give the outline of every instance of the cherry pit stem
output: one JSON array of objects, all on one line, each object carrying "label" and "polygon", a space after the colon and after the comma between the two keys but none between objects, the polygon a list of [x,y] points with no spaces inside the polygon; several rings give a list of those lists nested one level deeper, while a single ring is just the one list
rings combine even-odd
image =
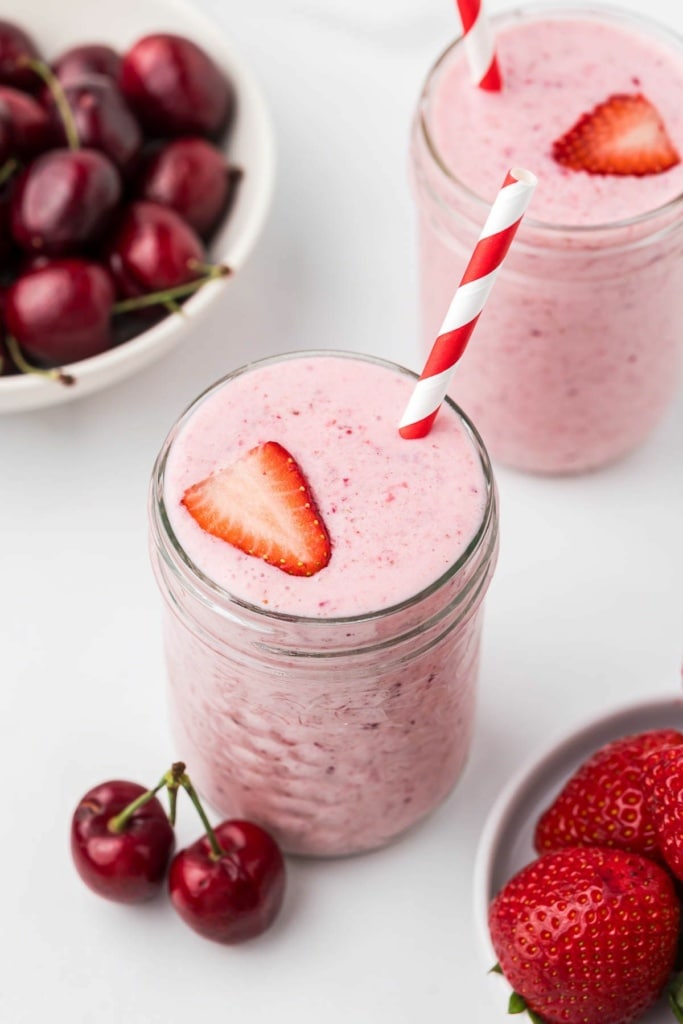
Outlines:
[{"label": "cherry pit stem", "polygon": [[182,307],[178,302],[173,300],[169,300],[164,304],[168,312],[174,314],[179,314],[185,317],[185,312]]},{"label": "cherry pit stem", "polygon": [[225,856],[225,852],[221,847],[219,843],[214,830],[210,823],[202,805],[198,795],[188,776],[184,772],[179,780],[179,784],[184,788],[191,800],[203,824],[211,849],[211,853],[212,859],[218,859]]},{"label": "cherry pit stem", "polygon": [[169,820],[171,825],[175,827],[177,808],[177,796],[181,778],[185,773],[185,764],[182,762],[175,762],[172,766],[167,783],[167,789],[169,801]]},{"label": "cherry pit stem", "polygon": [[189,296],[198,290],[208,281],[225,276],[230,272],[226,267],[219,265],[200,266],[204,275],[192,281],[165,290],[122,300],[113,305],[113,314],[125,313],[161,304],[168,306],[175,303],[179,299]]},{"label": "cherry pit stem", "polygon": [[0,168],[0,187],[2,187],[16,172],[19,168],[20,164],[18,160],[14,158],[9,158]]},{"label": "cherry pit stem", "polygon": [[75,378],[70,374],[64,373],[60,368],[47,369],[35,366],[28,361],[21,350],[16,340],[13,336],[8,334],[5,340],[6,346],[12,360],[16,366],[22,373],[42,376],[46,378],[57,382],[65,386],[71,386],[75,384]]},{"label": "cherry pit stem", "polygon": [[109,820],[107,828],[112,832],[116,834],[124,832],[129,820],[136,811],[154,798],[157,792],[168,785],[168,779],[169,773],[165,773],[155,788],[145,792],[129,804],[117,815]]},{"label": "cherry pit stem", "polygon": [[71,150],[78,150],[80,146],[80,140],[75,118],[61,83],[48,64],[38,58],[23,57],[22,63],[36,73],[45,83],[50,91],[63,125],[68,145]]},{"label": "cherry pit stem", "polygon": [[117,815],[108,821],[108,829],[114,833],[123,833],[130,819],[137,810],[153,799],[161,789],[166,788],[169,796],[169,822],[174,827],[176,818],[177,795],[180,786],[186,791],[202,822],[211,848],[211,859],[218,859],[226,855],[221,847],[205,812],[198,795],[185,770],[185,763],[176,761],[169,771],[165,773],[154,788],[146,791],[130,803]]}]

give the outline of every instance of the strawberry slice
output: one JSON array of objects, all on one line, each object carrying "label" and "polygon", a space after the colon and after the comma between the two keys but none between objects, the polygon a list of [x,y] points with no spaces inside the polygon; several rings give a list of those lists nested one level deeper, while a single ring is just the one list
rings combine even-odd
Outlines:
[{"label": "strawberry slice", "polygon": [[589,113],[584,114],[566,134],[554,142],[552,155],[557,162],[573,170],[583,170],[593,174],[631,175],[640,176],[661,173],[680,163],[680,157],[668,134],[659,112],[642,94],[613,94]]},{"label": "strawberry slice", "polygon": [[187,489],[181,502],[203,530],[223,540],[249,555],[259,558],[291,575],[310,576],[327,566],[331,553],[330,539],[305,478],[295,460],[285,448],[276,442],[269,441],[255,447],[234,464],[211,475]]}]

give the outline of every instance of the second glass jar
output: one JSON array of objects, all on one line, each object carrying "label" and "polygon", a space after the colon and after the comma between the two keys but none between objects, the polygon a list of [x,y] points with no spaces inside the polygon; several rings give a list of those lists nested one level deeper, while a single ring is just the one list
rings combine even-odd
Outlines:
[{"label": "second glass jar", "polygon": [[[648,437],[663,415],[678,384],[683,317],[683,195],[629,218],[574,227],[534,220],[534,204],[523,222],[471,342],[453,380],[451,392],[476,423],[493,458],[520,469],[544,473],[568,473],[592,469],[624,455]],[[423,346],[429,350],[486,216],[489,203],[458,179],[452,150],[450,163],[438,145],[435,118],[446,109],[439,94],[455,63],[465,61],[463,41],[459,40],[446,51],[430,72],[414,119],[411,153],[413,187],[418,211]],[[495,32],[531,30],[536,22],[584,19],[587,33],[593,24],[617,32],[625,30],[657,47],[680,67],[683,49],[675,35],[634,15],[597,5],[570,7],[546,5],[511,11],[493,18]],[[568,188],[567,177],[550,185],[540,177],[539,188]],[[492,110],[498,98],[493,94],[482,101]],[[516,84],[518,102],[523,100],[523,83]],[[467,138],[460,138],[457,146],[467,149]],[[500,181],[508,167],[500,166]],[[538,54],[539,65],[548,57]]]}]

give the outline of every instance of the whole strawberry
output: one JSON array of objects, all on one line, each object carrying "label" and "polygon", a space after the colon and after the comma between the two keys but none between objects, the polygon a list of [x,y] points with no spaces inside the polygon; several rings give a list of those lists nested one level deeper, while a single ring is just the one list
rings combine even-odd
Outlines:
[{"label": "whole strawberry", "polygon": [[663,861],[644,788],[644,761],[652,751],[683,745],[683,734],[671,729],[662,729],[623,737],[599,748],[571,777],[553,803],[541,816],[535,829],[534,846],[539,853],[549,852],[576,845],[615,847]]},{"label": "whole strawberry", "polygon": [[683,881],[683,745],[654,751],[644,760],[644,786],[659,848],[665,862],[677,879]]},{"label": "whole strawberry", "polygon": [[544,855],[521,870],[492,901],[489,914],[490,933],[501,971],[515,990],[510,1009],[517,1012],[526,1007],[535,1021],[540,1017],[547,1024],[630,1024],[659,996],[672,969],[676,952],[680,912],[672,881],[666,871],[647,858],[626,852],[595,847],[575,847]]}]

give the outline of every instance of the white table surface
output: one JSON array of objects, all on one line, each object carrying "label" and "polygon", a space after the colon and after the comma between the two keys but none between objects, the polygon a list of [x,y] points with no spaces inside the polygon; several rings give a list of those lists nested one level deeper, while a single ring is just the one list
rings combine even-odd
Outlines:
[{"label": "white table surface", "polygon": [[[0,689],[0,756],[2,768],[0,950],[0,1021],[7,1024],[71,1021],[77,1024],[175,1024],[184,1020],[241,1024],[397,1024],[502,1021],[472,929],[472,871],[479,833],[493,798],[522,761],[552,737],[598,713],[649,695],[675,693],[680,686],[683,558],[682,395],[650,443],[621,464],[586,478],[547,480],[498,471],[503,523],[501,559],[488,601],[476,742],[464,779],[447,803],[415,832],[386,851],[343,861],[291,861],[287,905],[273,930],[257,942],[233,950],[204,942],[184,927],[165,901],[134,910],[95,899],[78,881],[68,855],[68,824],[75,801],[93,784],[113,776],[153,782],[174,757],[165,719],[159,604],[146,552],[146,489],[155,453],[176,414],[210,381],[249,358],[301,346],[363,349],[420,368],[416,345],[414,225],[406,175],[406,142],[411,109],[426,69],[454,32],[455,14],[446,0],[197,0],[232,32],[263,82],[277,133],[279,168],[273,211],[257,249],[197,338],[136,378],[79,403],[0,419],[2,685]],[[628,7],[643,9],[683,31],[683,8],[674,0],[631,0]],[[187,811],[180,822],[180,844],[199,834]],[[20,4],[6,0],[2,13],[17,16]]]}]

